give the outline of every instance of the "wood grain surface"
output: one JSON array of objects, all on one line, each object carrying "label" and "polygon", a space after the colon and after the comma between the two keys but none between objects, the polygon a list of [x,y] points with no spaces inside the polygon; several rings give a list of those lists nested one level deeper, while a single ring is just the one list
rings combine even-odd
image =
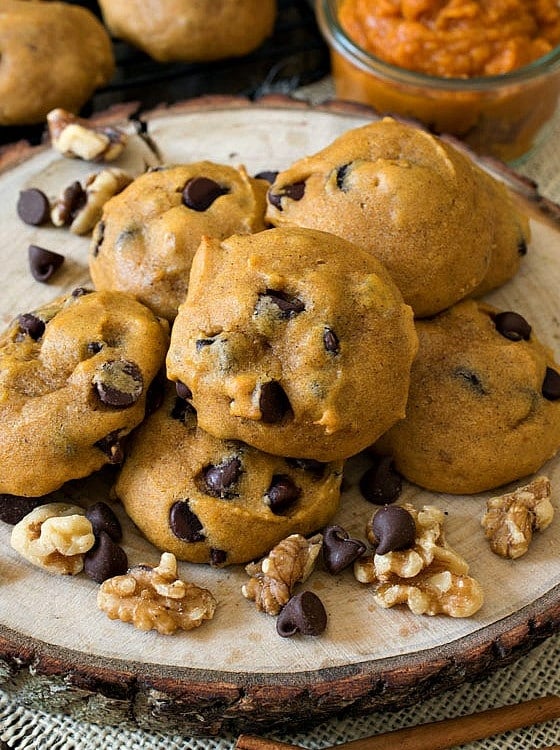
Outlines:
[{"label": "wood grain surface", "polygon": [[[447,512],[447,540],[471,563],[471,574],[483,584],[486,599],[483,608],[472,618],[417,617],[402,609],[378,609],[368,588],[354,580],[349,570],[335,578],[318,569],[306,585],[322,597],[330,620],[322,637],[281,639],[276,633],[274,618],[260,613],[239,592],[246,576],[242,568],[219,570],[182,563],[181,576],[210,589],[219,601],[215,618],[198,630],[170,637],[137,631],[129,625],[108,620],[95,606],[97,584],[83,576],[61,578],[31,567],[10,548],[10,526],[0,522],[0,686],[26,703],[92,721],[201,735],[259,731],[288,723],[292,729],[346,712],[359,713],[413,703],[511,662],[560,628],[560,518],[535,539],[528,555],[515,561],[502,560],[491,553],[479,525],[487,495],[460,497],[430,494],[407,484],[401,498],[417,506],[433,503]],[[335,136],[376,116],[366,108],[336,103],[316,108],[275,96],[253,105],[242,99],[213,97],[155,110],[145,117],[147,135],[126,119],[128,112],[110,115],[126,124],[131,134],[130,146],[117,165],[137,174],[150,165],[208,160],[246,165],[250,173],[287,167],[293,160],[327,145]],[[26,227],[15,214],[18,190],[35,185],[52,197],[64,186],[101,168],[58,156],[47,144],[32,148],[20,143],[0,154],[0,254],[3,281],[0,299],[0,321],[3,325],[20,312],[27,311],[76,286],[88,284],[87,260],[88,238],[76,237],[64,229]],[[517,278],[489,297],[495,305],[525,314],[540,337],[560,356],[560,327],[557,290],[560,282],[560,239],[554,206],[540,197],[536,186],[493,163],[485,166],[501,174],[531,210],[533,235],[529,253]],[[373,508],[360,495],[356,485],[369,460],[361,455],[348,463],[342,507],[336,521],[361,538]],[[33,281],[27,266],[27,245],[34,243],[65,254],[66,263],[48,285]],[[108,498],[113,477],[109,470],[64,487],[56,497],[72,498],[84,505]],[[157,563],[159,555],[118,509],[130,562]],[[554,459],[542,469],[552,480],[554,504],[558,504],[559,460]]]}]

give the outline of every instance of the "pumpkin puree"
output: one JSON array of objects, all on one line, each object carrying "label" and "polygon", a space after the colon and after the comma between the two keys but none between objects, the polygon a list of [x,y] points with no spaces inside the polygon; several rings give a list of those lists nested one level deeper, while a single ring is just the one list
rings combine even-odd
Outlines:
[{"label": "pumpkin puree", "polygon": [[339,21],[348,36],[363,49],[381,59],[396,66],[434,76],[467,78],[502,74],[516,69],[544,55],[560,43],[560,8],[555,0],[341,0],[339,8]]}]

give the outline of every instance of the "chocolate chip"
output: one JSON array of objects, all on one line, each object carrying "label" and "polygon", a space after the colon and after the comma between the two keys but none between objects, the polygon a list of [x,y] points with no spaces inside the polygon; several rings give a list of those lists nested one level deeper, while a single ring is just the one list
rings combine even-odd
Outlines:
[{"label": "chocolate chip", "polygon": [[202,530],[204,527],[194,512],[190,509],[188,500],[174,502],[170,510],[169,517],[169,522],[171,530],[175,536],[184,541],[192,543],[202,541],[206,538]]},{"label": "chocolate chip", "polygon": [[254,179],[261,179],[266,181],[272,184],[275,180],[278,174],[278,171],[268,170],[264,170],[254,175]]},{"label": "chocolate chip", "polygon": [[262,383],[260,388],[259,405],[261,413],[262,422],[271,424],[280,422],[291,409],[288,397],[279,382],[273,380]]},{"label": "chocolate chip", "polygon": [[65,259],[63,255],[35,245],[28,246],[28,255],[30,270],[34,279],[40,282],[45,282],[49,280],[54,273],[63,263]]},{"label": "chocolate chip", "polygon": [[202,349],[208,346],[210,346],[214,343],[216,339],[214,338],[203,338],[205,339],[200,339],[196,340],[195,345],[197,352],[198,352]]},{"label": "chocolate chip", "polygon": [[325,566],[328,572],[335,575],[351,565],[354,561],[364,553],[366,549],[366,545],[358,539],[350,538],[348,534],[340,525],[325,527],[323,534],[323,545],[322,549]]},{"label": "chocolate chip", "polygon": [[30,336],[34,340],[36,341],[41,338],[45,330],[45,323],[38,317],[31,313],[26,313],[19,315],[18,320],[19,327],[21,331]]},{"label": "chocolate chip", "polygon": [[260,294],[259,297],[261,299],[266,297],[271,302],[278,307],[281,313],[281,317],[286,318],[290,318],[300,313],[305,310],[305,306],[302,300],[296,297],[292,297],[283,292],[270,289],[267,289],[264,294]]},{"label": "chocolate chip", "polygon": [[213,180],[205,177],[195,177],[188,181],[183,190],[183,203],[188,207],[198,212],[202,212],[208,209],[216,199],[222,195],[227,194],[230,190],[221,186]]},{"label": "chocolate chip", "polygon": [[282,197],[286,197],[295,201],[299,201],[303,198],[305,191],[305,181],[300,181],[283,187],[279,193],[273,193],[270,189],[268,193],[268,199],[271,204],[281,211],[283,210],[281,202]]},{"label": "chocolate chip", "polygon": [[560,399],[560,374],[555,370],[547,366],[542,388],[542,395],[548,400],[554,401]]},{"label": "chocolate chip", "polygon": [[482,396],[487,395],[487,391],[478,375],[468,368],[458,368],[453,372],[453,376],[460,379],[474,391],[478,395]]},{"label": "chocolate chip", "polygon": [[346,189],[345,184],[345,180],[351,165],[350,164],[346,164],[337,168],[336,173],[336,184],[337,188],[343,191]]},{"label": "chocolate chip", "polygon": [[100,501],[86,508],[85,514],[87,518],[93,526],[93,532],[96,537],[103,531],[116,543],[120,542],[122,538],[122,529],[119,521],[113,509],[106,502]]},{"label": "chocolate chip", "polygon": [[372,523],[372,530],[377,542],[375,553],[381,555],[390,552],[410,548],[414,543],[416,535],[416,529],[413,517],[406,509],[395,505],[388,505],[381,508],[375,513]]},{"label": "chocolate chip", "polygon": [[105,342],[93,341],[88,343],[86,348],[89,355],[93,356],[100,352],[103,348]]},{"label": "chocolate chip", "polygon": [[233,496],[232,488],[238,480],[242,472],[242,465],[240,459],[236,457],[232,457],[217,465],[210,465],[205,467],[202,472],[203,485],[202,490],[210,496],[225,499]]},{"label": "chocolate chip", "polygon": [[84,555],[84,571],[89,578],[99,583],[115,576],[122,575],[128,570],[128,559],[126,553],[123,548],[114,541],[106,531],[102,530],[96,536],[96,544]]},{"label": "chocolate chip", "polygon": [[92,253],[93,257],[97,257],[104,239],[105,229],[106,226],[104,221],[99,221],[96,226],[94,231],[93,240],[93,244]]},{"label": "chocolate chip", "polygon": [[290,467],[303,470],[311,474],[317,479],[323,477],[327,465],[324,463],[314,459],[290,458],[285,458],[286,462]]},{"label": "chocolate chip", "polygon": [[494,322],[497,330],[501,335],[512,341],[529,340],[531,333],[531,326],[521,315],[515,312],[506,311],[497,314],[494,318]]},{"label": "chocolate chip", "polygon": [[13,525],[17,523],[29,513],[37,507],[52,501],[48,496],[42,497],[29,497],[0,493],[0,521]]},{"label": "chocolate chip", "polygon": [[28,225],[38,226],[45,223],[50,217],[50,204],[47,196],[40,190],[36,188],[30,188],[20,192],[16,208],[19,218]]},{"label": "chocolate chip", "polygon": [[196,415],[196,411],[192,405],[187,401],[177,396],[173,407],[170,414],[172,418],[184,423],[189,416]]},{"label": "chocolate chip", "polygon": [[110,433],[93,444],[98,448],[107,456],[110,464],[115,465],[123,464],[124,458],[124,453],[120,442],[119,429]]},{"label": "chocolate chip", "polygon": [[188,400],[192,399],[193,394],[189,387],[180,381],[176,381],[176,392],[179,398],[183,399]]},{"label": "chocolate chip", "polygon": [[278,634],[283,637],[290,637],[298,633],[304,635],[317,636],[324,632],[327,624],[327,613],[321,600],[316,594],[310,591],[304,591],[293,596],[281,610],[276,622]]},{"label": "chocolate chip", "polygon": [[271,483],[266,493],[270,509],[274,514],[279,515],[289,510],[301,495],[301,490],[294,482],[289,475],[283,474],[277,474],[272,476]]},{"label": "chocolate chip", "polygon": [[388,456],[379,456],[374,459],[374,465],[364,472],[359,482],[359,486],[361,493],[365,499],[372,503],[379,505],[383,505],[393,503],[399,496],[402,490],[402,477],[396,469],[392,457]]},{"label": "chocolate chip", "polygon": [[337,336],[333,330],[329,327],[325,327],[323,334],[323,343],[326,351],[333,354],[339,354],[339,340]]},{"label": "chocolate chip", "polygon": [[141,371],[135,363],[125,360],[110,360],[103,363],[94,376],[93,383],[100,400],[104,404],[113,408],[126,408],[137,402],[143,392],[143,379]]},{"label": "chocolate chip", "polygon": [[227,553],[226,551],[214,548],[210,548],[210,564],[215,567],[219,567],[224,565],[227,560]]}]

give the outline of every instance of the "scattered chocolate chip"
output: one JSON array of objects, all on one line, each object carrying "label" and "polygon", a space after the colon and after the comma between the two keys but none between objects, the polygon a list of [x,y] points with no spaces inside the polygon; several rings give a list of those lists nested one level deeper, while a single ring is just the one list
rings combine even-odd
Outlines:
[{"label": "scattered chocolate chip", "polygon": [[294,482],[289,475],[283,474],[277,474],[272,476],[271,483],[266,493],[266,495],[270,509],[275,515],[280,515],[290,509],[301,495],[301,490]]},{"label": "scattered chocolate chip", "polygon": [[458,368],[453,372],[453,376],[461,380],[480,396],[487,395],[487,391],[478,375],[471,370],[466,368]]},{"label": "scattered chocolate chip", "polygon": [[239,457],[231,457],[217,465],[207,465],[202,471],[202,477],[203,483],[201,488],[207,495],[223,499],[233,497],[232,488],[238,480],[242,472],[242,465]]},{"label": "scattered chocolate chip", "polygon": [[323,534],[323,545],[322,550],[324,563],[328,572],[335,575],[351,565],[354,561],[364,553],[366,549],[366,545],[358,539],[349,537],[348,533],[339,525],[325,527]]},{"label": "scattered chocolate chip", "polygon": [[560,399],[560,374],[555,370],[549,367],[547,367],[542,387],[542,395],[548,400],[554,401]]},{"label": "scattered chocolate chip", "polygon": [[96,544],[84,555],[84,571],[87,576],[98,583],[101,583],[109,578],[126,573],[128,566],[128,559],[126,553],[123,548],[112,539],[106,531],[102,530],[96,536]]},{"label": "scattered chocolate chip", "polygon": [[210,346],[214,343],[216,339],[214,338],[203,338],[205,339],[200,339],[196,340],[195,345],[197,352],[198,352],[202,349],[208,346]]},{"label": "scattered chocolate chip", "polygon": [[512,341],[529,340],[531,333],[531,327],[524,317],[515,312],[506,311],[497,314],[494,318],[494,322],[497,330],[501,335]]},{"label": "scattered chocolate chip", "polygon": [[208,209],[216,199],[222,195],[227,194],[230,190],[221,186],[212,179],[204,177],[195,177],[188,181],[183,190],[183,203],[188,207],[198,212],[202,212]]},{"label": "scattered chocolate chip", "polygon": [[100,400],[104,404],[113,408],[126,408],[137,402],[143,392],[143,377],[139,368],[135,363],[125,360],[110,360],[103,363],[94,375],[93,383]]},{"label": "scattered chocolate chip", "polygon": [[271,204],[279,210],[283,210],[281,202],[282,197],[286,197],[295,201],[299,201],[303,198],[305,191],[305,180],[283,187],[279,193],[273,193],[270,189],[268,192],[268,199]]},{"label": "scattered chocolate chip", "polygon": [[337,188],[343,191],[346,189],[345,184],[345,180],[351,165],[348,163],[337,168],[336,173],[336,184]]},{"label": "scattered chocolate chip", "polygon": [[169,517],[169,522],[171,530],[175,536],[184,541],[193,543],[203,541],[205,537],[202,524],[194,512],[190,509],[188,500],[174,502],[170,510]]},{"label": "scattered chocolate chip", "polygon": [[383,505],[393,503],[399,496],[402,490],[402,477],[396,469],[392,457],[388,456],[379,456],[374,458],[374,465],[365,471],[359,482],[359,486],[361,493],[365,499],[372,503],[379,505]]},{"label": "scattered chocolate chip", "polygon": [[279,382],[273,380],[262,383],[260,388],[259,405],[261,413],[262,422],[271,424],[280,422],[291,409],[288,397]]},{"label": "scattered chocolate chip", "polygon": [[40,282],[45,282],[49,280],[54,273],[63,263],[65,259],[63,255],[35,245],[28,246],[28,255],[30,270],[34,279]]},{"label": "scattered chocolate chip", "polygon": [[179,398],[183,399],[188,400],[192,399],[193,394],[189,387],[180,381],[176,381],[176,392]]},{"label": "scattered chocolate chip", "polygon": [[261,299],[265,297],[278,307],[283,318],[290,318],[304,311],[305,307],[304,302],[296,297],[291,297],[283,292],[270,289],[267,289],[264,293],[259,295]]},{"label": "scattered chocolate chip", "polygon": [[76,215],[84,206],[87,200],[87,194],[78,180],[74,182],[64,190],[61,197],[58,202],[59,214],[59,218],[63,225],[67,225],[71,224]]},{"label": "scattered chocolate chip", "polygon": [[94,231],[92,253],[93,257],[97,257],[104,239],[105,227],[105,222],[101,220],[97,224]]},{"label": "scattered chocolate chip", "polygon": [[100,501],[88,507],[85,512],[86,517],[91,523],[93,528],[93,532],[96,537],[103,531],[116,543],[120,542],[122,538],[122,529],[119,521],[114,511],[107,503]]},{"label": "scattered chocolate chip", "polygon": [[48,496],[42,497],[29,497],[0,493],[0,521],[13,525],[17,523],[29,513],[37,507],[52,501]]},{"label": "scattered chocolate chip", "polygon": [[25,224],[37,226],[45,223],[50,217],[50,205],[48,197],[39,189],[35,188],[30,188],[20,192],[16,209],[19,217]]},{"label": "scattered chocolate chip", "polygon": [[227,553],[226,551],[214,548],[210,548],[210,564],[215,567],[219,567],[224,565],[227,560]]},{"label": "scattered chocolate chip", "polygon": [[333,330],[329,327],[325,327],[323,334],[323,343],[326,351],[333,354],[338,354],[340,350],[339,347],[339,340],[337,336]]},{"label": "scattered chocolate chip", "polygon": [[416,533],[415,523],[413,517],[406,509],[396,505],[388,505],[381,508],[375,513],[372,523],[372,530],[377,542],[375,553],[381,555],[390,552],[410,548],[414,544]]},{"label": "scattered chocolate chip", "polygon": [[45,330],[45,322],[33,314],[31,313],[26,313],[19,315],[18,320],[20,330],[31,338],[36,341],[41,338]]},{"label": "scattered chocolate chip", "polygon": [[123,463],[124,459],[124,453],[120,442],[119,429],[110,433],[93,444],[102,451],[107,457],[111,465],[119,465]]},{"label": "scattered chocolate chip", "polygon": [[184,423],[189,416],[196,415],[196,411],[192,405],[187,401],[177,396],[173,407],[170,414],[172,418]]},{"label": "scattered chocolate chip", "polygon": [[528,250],[527,244],[524,238],[521,238],[518,243],[517,249],[520,256],[524,256],[527,254]]},{"label": "scattered chocolate chip", "polygon": [[298,633],[304,635],[317,636],[324,632],[327,625],[327,613],[321,600],[316,594],[310,591],[303,591],[293,596],[282,609],[279,614],[276,622],[278,634],[283,637],[290,637]]},{"label": "scattered chocolate chip", "polygon": [[314,459],[290,458],[285,458],[286,462],[290,467],[303,470],[313,475],[316,479],[322,478],[325,472],[326,464]]},{"label": "scattered chocolate chip", "polygon": [[266,181],[272,184],[275,180],[278,174],[278,171],[268,170],[264,170],[254,175],[254,179],[261,179]]}]

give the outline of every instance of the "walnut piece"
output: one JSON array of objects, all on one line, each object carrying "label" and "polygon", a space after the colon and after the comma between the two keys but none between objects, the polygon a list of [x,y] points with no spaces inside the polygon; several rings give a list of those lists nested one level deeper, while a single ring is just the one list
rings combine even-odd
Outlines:
[{"label": "walnut piece", "polygon": [[549,479],[541,475],[528,484],[504,495],[492,497],[487,502],[487,510],[480,522],[493,552],[500,556],[512,559],[520,557],[528,551],[534,532],[549,527],[554,515],[554,509],[550,501],[551,487]]},{"label": "walnut piece", "polygon": [[11,538],[11,546],[31,563],[54,573],[76,575],[82,571],[84,563],[84,554],[94,546],[95,540],[91,523],[85,516],[85,511],[80,507],[65,503],[50,503],[35,508],[13,527]]},{"label": "walnut piece", "polygon": [[162,553],[159,565],[155,567],[144,565],[133,566],[126,574],[113,577],[106,580],[101,584],[97,597],[98,606],[112,619],[119,619],[124,622],[130,622],[137,628],[144,631],[155,629],[161,634],[169,635],[180,629],[187,631],[200,626],[204,620],[212,619],[216,606],[216,601],[210,591],[178,578],[177,561],[173,553]]},{"label": "walnut piece", "polygon": [[[385,608],[402,603],[406,604],[414,614],[444,614],[454,617],[469,617],[482,606],[484,598],[482,588],[478,582],[468,575],[469,566],[465,559],[448,545],[443,532],[444,513],[434,506],[425,506],[418,511],[411,504],[403,504],[404,508],[412,515],[416,528],[415,544],[410,548],[379,555],[373,553],[359,558],[354,564],[354,574],[357,580],[363,583],[376,585],[375,598],[378,604]],[[372,542],[371,521],[366,530],[368,538]]]},{"label": "walnut piece", "polygon": [[77,182],[65,188],[60,194],[51,209],[51,219],[54,225],[58,227],[68,225],[71,232],[78,235],[84,235],[92,230],[101,217],[103,208],[106,202],[115,195],[120,192],[132,182],[133,178],[122,170],[115,168],[108,168],[96,173],[87,176],[84,188]]},{"label": "walnut piece", "polygon": [[129,137],[122,131],[112,127],[94,127],[88,121],[78,117],[61,108],[56,108],[47,114],[47,122],[52,146],[65,157],[82,159],[88,161],[113,161],[122,153]]},{"label": "walnut piece", "polygon": [[255,601],[257,610],[275,616],[289,600],[297,583],[302,583],[307,579],[313,570],[318,556],[321,550],[323,538],[321,534],[316,534],[308,539],[298,534],[292,534],[284,539],[270,551],[268,555],[258,562],[248,564],[245,569],[250,578],[249,582],[242,587],[243,597]]}]

